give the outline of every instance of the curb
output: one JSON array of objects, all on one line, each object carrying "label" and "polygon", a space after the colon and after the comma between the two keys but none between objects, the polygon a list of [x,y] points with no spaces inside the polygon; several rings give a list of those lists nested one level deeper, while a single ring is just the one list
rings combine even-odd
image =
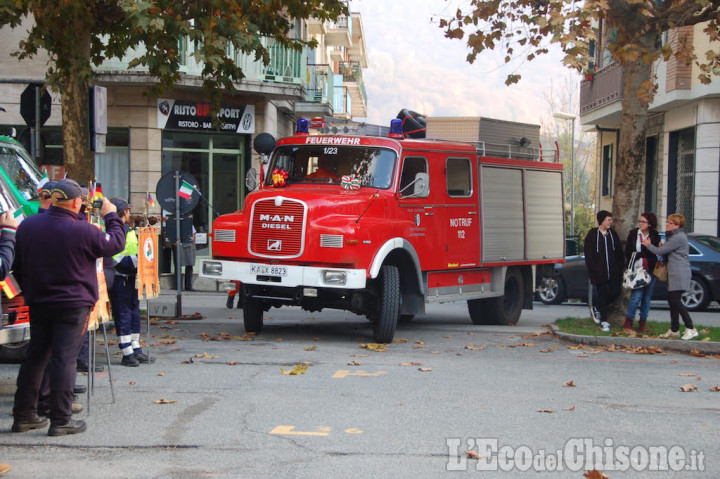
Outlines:
[{"label": "curb", "polygon": [[679,340],[667,340],[651,338],[639,338],[612,336],[589,336],[572,334],[563,332],[553,323],[549,325],[553,334],[560,339],[575,343],[593,346],[608,346],[613,345],[631,347],[647,347],[654,346],[666,351],[689,353],[694,350],[701,354],[708,355],[713,355],[720,354],[720,342],[687,341]]}]

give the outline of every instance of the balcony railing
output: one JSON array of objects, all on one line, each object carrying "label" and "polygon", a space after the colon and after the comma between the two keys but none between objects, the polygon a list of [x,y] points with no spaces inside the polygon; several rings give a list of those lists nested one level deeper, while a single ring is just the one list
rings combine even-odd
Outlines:
[{"label": "balcony railing", "polygon": [[621,65],[617,63],[613,63],[594,74],[592,79],[583,81],[580,88],[580,114],[583,115],[614,102],[622,100],[622,92],[623,70]]},{"label": "balcony railing", "polygon": [[335,91],[334,82],[334,75],[329,65],[325,64],[307,64],[309,82],[306,87],[307,94],[304,101],[316,103],[333,103]]},{"label": "balcony railing", "polygon": [[341,62],[338,64],[339,72],[343,77],[343,83],[355,83],[361,94],[364,102],[367,104],[367,97],[361,68],[359,62]]},{"label": "balcony railing", "polygon": [[350,118],[352,111],[352,99],[348,88],[344,86],[336,86],[334,89],[334,98],[333,105],[334,115],[337,117],[345,117]]}]

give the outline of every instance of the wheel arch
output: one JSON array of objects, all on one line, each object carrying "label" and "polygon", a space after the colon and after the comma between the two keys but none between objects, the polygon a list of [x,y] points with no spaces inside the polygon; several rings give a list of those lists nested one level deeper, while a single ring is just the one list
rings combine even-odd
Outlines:
[{"label": "wheel arch", "polygon": [[372,279],[377,278],[380,272],[381,267],[385,264],[391,264],[399,267],[401,283],[406,285],[413,284],[417,289],[417,293],[425,295],[425,286],[422,281],[422,273],[418,255],[414,247],[406,240],[402,238],[392,238],[384,243],[378,250],[369,269],[369,274]]}]

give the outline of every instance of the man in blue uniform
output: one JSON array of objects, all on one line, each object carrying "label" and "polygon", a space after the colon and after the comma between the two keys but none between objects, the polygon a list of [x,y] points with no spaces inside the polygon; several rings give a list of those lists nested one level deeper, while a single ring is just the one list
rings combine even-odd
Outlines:
[{"label": "man in blue uniform", "polygon": [[12,432],[21,432],[45,427],[48,420],[37,416],[38,392],[45,368],[49,365],[51,394],[49,436],[55,436],[79,433],[86,430],[85,422],[72,419],[72,403],[77,353],[85,331],[90,310],[97,303],[98,293],[96,259],[115,254],[123,249],[125,237],[124,227],[113,204],[105,200],[100,212],[105,220],[105,232],[88,223],[76,220],[83,202],[82,189],[74,180],[66,179],[57,182],[52,192],[54,202],[45,214],[31,216],[22,222],[17,233],[16,259],[14,272],[22,288],[29,308],[31,339],[28,353],[19,370],[13,413],[14,417]]},{"label": "man in blue uniform", "polygon": [[115,275],[114,283],[109,292],[111,306],[117,334],[119,347],[123,355],[120,365],[134,367],[149,361],[148,356],[143,353],[139,341],[141,323],[139,306],[138,291],[135,286],[137,274],[138,254],[138,239],[134,230],[129,227],[132,206],[122,198],[112,198],[111,201],[116,207],[118,215],[125,224],[126,241],[124,250],[113,257],[115,264]]}]

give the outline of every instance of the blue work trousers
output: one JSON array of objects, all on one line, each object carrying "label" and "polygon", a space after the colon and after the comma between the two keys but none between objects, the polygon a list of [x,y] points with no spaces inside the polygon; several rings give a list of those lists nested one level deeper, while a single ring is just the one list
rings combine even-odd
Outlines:
[{"label": "blue work trousers", "polygon": [[139,349],[139,344],[133,345],[133,339],[139,337],[141,322],[138,295],[138,291],[135,287],[135,276],[124,276],[116,275],[112,289],[110,291],[110,299],[113,317],[119,342],[119,346],[122,351],[124,356],[132,355],[135,349]]}]

